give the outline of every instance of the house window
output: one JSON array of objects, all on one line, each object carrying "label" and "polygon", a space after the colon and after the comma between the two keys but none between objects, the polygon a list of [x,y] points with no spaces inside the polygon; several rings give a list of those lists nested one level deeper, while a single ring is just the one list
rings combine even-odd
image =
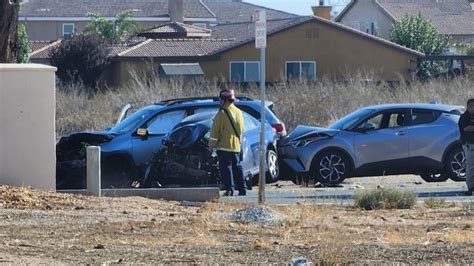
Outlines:
[{"label": "house window", "polygon": [[207,28],[207,24],[205,23],[193,23],[193,26],[196,27],[200,28],[205,29]]},{"label": "house window", "polygon": [[230,62],[230,81],[233,82],[257,82],[259,81],[260,71],[260,65],[258,61],[240,61],[238,62]]},{"label": "house window", "polygon": [[75,24],[71,23],[67,23],[63,24],[63,38],[69,38],[74,34],[75,28]]},{"label": "house window", "polygon": [[316,79],[316,62],[314,61],[290,61],[286,63],[285,71],[286,75],[286,79],[288,80],[292,80],[296,79],[301,80],[312,80],[312,81]]}]

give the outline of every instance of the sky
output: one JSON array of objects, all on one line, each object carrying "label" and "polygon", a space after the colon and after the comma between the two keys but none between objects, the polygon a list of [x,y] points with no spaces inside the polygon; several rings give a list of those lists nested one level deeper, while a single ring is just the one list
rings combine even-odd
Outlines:
[{"label": "sky", "polygon": [[[263,6],[296,14],[301,15],[312,15],[311,6],[319,5],[319,0],[244,0],[244,2],[248,2],[254,4]],[[338,11],[342,10],[345,6],[351,0],[325,0],[326,4],[334,6],[334,10]]]}]

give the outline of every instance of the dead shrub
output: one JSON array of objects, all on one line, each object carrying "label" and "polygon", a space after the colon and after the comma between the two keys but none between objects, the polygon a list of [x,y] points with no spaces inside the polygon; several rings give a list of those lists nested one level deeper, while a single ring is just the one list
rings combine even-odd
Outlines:
[{"label": "dead shrub", "polygon": [[424,201],[424,206],[427,208],[432,209],[445,208],[449,206],[448,204],[444,198],[439,199],[433,198],[429,198]]},{"label": "dead shrub", "polygon": [[359,191],[354,194],[355,205],[360,208],[367,210],[384,209],[410,209],[416,204],[417,200],[417,196],[415,193],[392,188],[380,188],[372,190],[365,190]]},{"label": "dead shrub", "polygon": [[[389,103],[420,102],[429,102],[436,101],[441,103],[463,105],[467,99],[474,96],[474,80],[464,77],[447,80],[443,79],[433,80],[424,83],[413,82],[409,85],[403,80],[397,85],[369,81],[375,79],[370,77],[371,73],[358,73],[350,75],[346,75],[343,81],[324,78],[316,82],[292,82],[267,86],[267,99],[275,103],[274,112],[286,124],[288,131],[300,124],[326,126],[347,114],[365,106]],[[133,111],[164,99],[182,97],[213,96],[217,95],[221,86],[220,80],[200,80],[196,81],[174,80],[162,80],[157,78],[143,77],[147,75],[132,72],[132,78],[130,82],[122,87],[113,89],[100,89],[101,93],[86,94],[81,92],[80,85],[74,84],[68,89],[59,89],[57,93],[57,114],[56,123],[58,138],[67,132],[90,130],[101,130],[113,126],[121,109],[125,104],[130,103]],[[247,95],[259,99],[259,88],[254,84],[246,87],[236,87],[237,96]]]}]

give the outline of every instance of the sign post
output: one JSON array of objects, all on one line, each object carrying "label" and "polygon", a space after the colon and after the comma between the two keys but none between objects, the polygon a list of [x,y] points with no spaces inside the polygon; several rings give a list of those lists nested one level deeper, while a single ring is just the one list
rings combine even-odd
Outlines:
[{"label": "sign post", "polygon": [[260,88],[261,114],[260,145],[260,158],[259,185],[258,204],[265,204],[265,191],[266,175],[265,166],[266,156],[265,133],[265,122],[266,124],[265,114],[265,63],[266,35],[267,35],[266,28],[266,11],[262,10],[256,10],[255,15],[255,44],[257,49],[260,49]]}]

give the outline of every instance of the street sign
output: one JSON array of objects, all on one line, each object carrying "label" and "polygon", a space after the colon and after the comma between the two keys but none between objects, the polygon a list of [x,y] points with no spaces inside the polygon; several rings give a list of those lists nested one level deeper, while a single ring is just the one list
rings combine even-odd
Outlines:
[{"label": "street sign", "polygon": [[255,42],[256,48],[266,48],[267,42],[266,37],[267,33],[266,28],[266,11],[264,10],[256,10],[255,15]]}]

